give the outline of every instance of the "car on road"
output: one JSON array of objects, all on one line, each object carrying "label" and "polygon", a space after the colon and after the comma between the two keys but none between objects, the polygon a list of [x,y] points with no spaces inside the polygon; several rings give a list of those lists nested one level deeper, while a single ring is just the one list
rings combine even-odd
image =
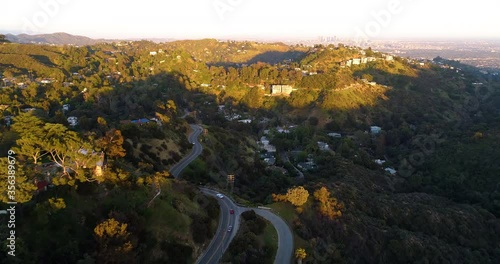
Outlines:
[{"label": "car on road", "polygon": [[232,231],[232,227],[231,224],[228,228],[228,232],[231,232]]},{"label": "car on road", "polygon": [[225,197],[221,194],[219,193],[215,195],[217,196],[217,197],[222,199],[223,198]]},{"label": "car on road", "polygon": [[232,209],[231,208],[229,212],[231,213],[229,214],[234,214],[234,210]]}]

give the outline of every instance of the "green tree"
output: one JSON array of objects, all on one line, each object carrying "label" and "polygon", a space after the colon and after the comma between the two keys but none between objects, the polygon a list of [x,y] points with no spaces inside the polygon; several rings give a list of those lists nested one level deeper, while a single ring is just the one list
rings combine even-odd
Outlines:
[{"label": "green tree", "polygon": [[68,176],[68,178],[73,171],[80,181],[90,181],[91,179],[84,169],[93,168],[100,157],[97,155],[93,155],[93,146],[89,143],[81,139],[77,133],[68,129],[67,127],[61,124],[56,124],[48,123],[43,126],[46,133],[45,139],[42,144],[44,149],[49,153],[53,161],[63,169],[63,175]]},{"label": "green tree", "polygon": [[[12,198],[14,198],[14,202],[23,203],[30,201],[36,188],[33,182],[33,180],[26,176],[23,166],[17,162],[14,155],[14,159],[5,157],[0,158],[0,164],[1,168],[4,168],[5,172],[0,175],[0,201],[5,203],[12,202]],[[16,187],[14,190],[12,186]]]},{"label": "green tree", "polygon": [[101,148],[109,157],[117,158],[118,157],[124,157],[126,153],[125,148],[124,150],[123,145],[124,139],[120,130],[114,129],[110,129],[112,130],[107,131],[105,135],[97,141],[97,146]]},{"label": "green tree", "polygon": [[251,108],[256,109],[261,107],[263,103],[263,97],[264,93],[263,92],[260,88],[256,87],[250,89],[242,99],[242,103],[246,104],[247,106]]},{"label": "green tree", "polygon": [[38,117],[34,116],[30,113],[24,113],[19,115],[14,118],[14,123],[12,126],[12,130],[18,133],[21,137],[16,141],[17,147],[13,148],[18,154],[27,156],[32,159],[34,164],[37,164],[39,159],[49,153],[42,147],[42,143],[45,139],[44,122]]}]

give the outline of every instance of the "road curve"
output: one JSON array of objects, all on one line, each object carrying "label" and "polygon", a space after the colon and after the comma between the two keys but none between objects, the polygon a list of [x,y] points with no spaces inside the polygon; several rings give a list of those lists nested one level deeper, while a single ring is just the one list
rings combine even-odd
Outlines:
[{"label": "road curve", "polygon": [[[251,208],[239,206],[227,196],[222,199],[217,198],[221,209],[220,212],[218,228],[214,237],[210,243],[207,249],[198,259],[196,263],[205,264],[218,263],[232,240],[235,236],[239,227],[240,217],[241,213],[249,210],[253,210],[258,214],[270,222],[276,228],[278,235],[278,248],[274,263],[277,264],[288,264],[292,262],[293,244],[293,236],[291,230],[283,219],[268,210],[255,208]],[[190,124],[193,131],[188,138],[189,142],[193,144],[193,148],[190,154],[186,156],[180,161],[170,168],[170,173],[177,179],[183,170],[202,153],[203,148],[197,139],[204,129],[198,125]],[[216,197],[217,192],[206,188],[200,188],[203,193],[207,195]],[[228,232],[228,226],[233,226],[232,231]],[[235,210],[234,214],[230,214],[230,209]]]},{"label": "road curve", "polygon": [[[246,211],[253,210],[272,224],[278,233],[278,247],[274,262],[276,264],[290,264],[292,260],[292,256],[294,245],[292,232],[286,222],[281,218],[273,213],[269,210],[239,206],[226,196],[222,199],[216,198],[219,202],[221,208],[221,212],[218,229],[207,249],[198,259],[196,263],[204,264],[207,263],[218,263],[222,255],[236,235],[239,225],[241,212],[242,213]],[[201,191],[205,194],[211,196],[216,197],[217,192],[213,190],[201,187]],[[227,228],[229,225],[233,226],[232,232],[227,232]],[[229,214],[229,209],[234,209],[234,215]],[[225,233],[231,233],[229,237]]]},{"label": "road curve", "polygon": [[291,263],[294,245],[292,232],[286,222],[280,217],[276,215],[269,210],[262,209],[258,209],[252,208],[256,213],[272,223],[276,230],[278,234],[278,247],[274,262],[276,264],[287,264]]},{"label": "road curve", "polygon": [[190,154],[186,156],[180,161],[173,166],[172,166],[170,170],[170,174],[177,178],[179,177],[183,169],[184,169],[194,160],[201,154],[203,149],[201,144],[199,143],[198,138],[201,133],[202,133],[203,129],[202,127],[198,125],[190,124],[190,125],[193,130],[193,132],[189,135],[188,139],[190,143],[193,143],[193,148]]},{"label": "road curve", "polygon": [[[237,232],[238,228],[240,213],[237,208],[239,207],[231,200],[226,197],[222,198],[216,197],[217,192],[206,188],[199,188],[206,195],[215,197],[218,201],[220,208],[219,223],[218,228],[208,247],[198,259],[195,263],[206,264],[217,264],[228,247]],[[234,214],[230,214],[230,209],[235,210]],[[231,231],[227,231],[229,226],[233,227]]]}]

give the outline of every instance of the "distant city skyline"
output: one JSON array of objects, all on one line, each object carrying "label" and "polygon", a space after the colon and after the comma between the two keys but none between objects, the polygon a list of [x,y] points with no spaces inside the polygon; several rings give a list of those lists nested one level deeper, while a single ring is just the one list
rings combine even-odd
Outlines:
[{"label": "distant city skyline", "polygon": [[17,34],[21,33],[36,34],[63,32],[95,38],[165,38],[186,39],[193,38],[274,39],[290,39],[328,37],[378,39],[500,39],[500,21],[497,17],[500,9],[500,1],[480,0],[465,3],[448,0],[437,1],[425,0],[358,0],[340,3],[316,0],[307,1],[261,0],[192,0],[171,2],[148,0],[133,3],[129,2],[58,0],[2,1],[2,8],[5,12],[0,17],[0,32]]}]

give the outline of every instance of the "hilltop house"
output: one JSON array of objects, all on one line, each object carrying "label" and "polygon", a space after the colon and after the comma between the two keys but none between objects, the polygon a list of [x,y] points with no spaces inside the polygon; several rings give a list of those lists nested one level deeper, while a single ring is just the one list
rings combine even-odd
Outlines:
[{"label": "hilltop house", "polygon": [[290,95],[293,89],[290,85],[272,85],[271,88],[271,94],[274,95]]}]

